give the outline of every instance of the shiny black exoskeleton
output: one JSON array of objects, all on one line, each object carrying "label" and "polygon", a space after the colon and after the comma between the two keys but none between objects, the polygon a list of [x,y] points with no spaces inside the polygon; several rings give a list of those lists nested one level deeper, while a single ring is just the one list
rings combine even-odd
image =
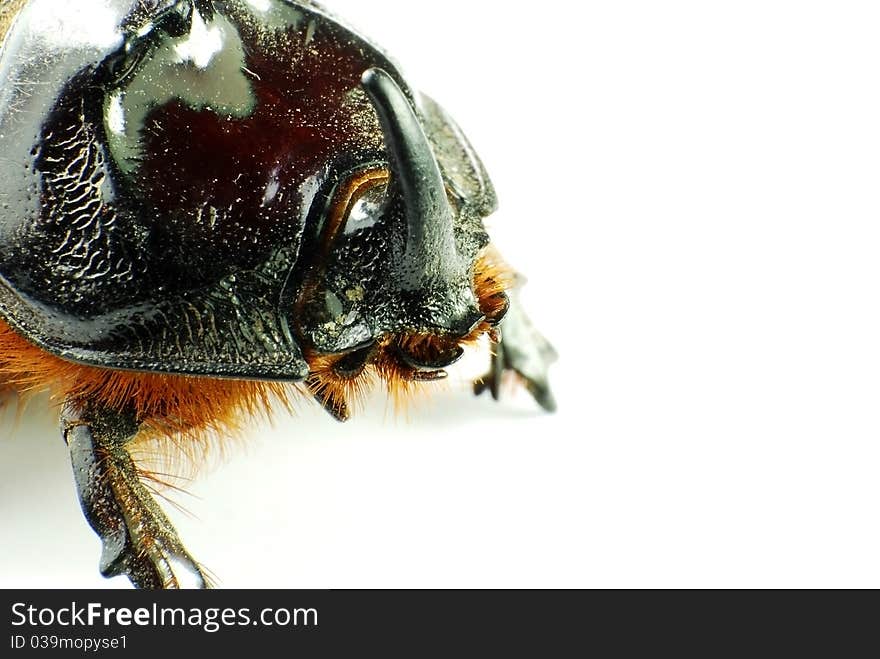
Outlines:
[{"label": "shiny black exoskeleton", "polygon": [[[481,317],[470,288],[470,266],[488,240],[479,220],[495,206],[491,186],[466,141],[437,105],[424,101],[420,119],[413,111],[414,96],[389,59],[308,2],[158,2],[147,12],[141,2],[82,0],[65,9],[52,4],[53,21],[40,22],[41,2],[31,3],[19,21],[33,23],[26,37],[6,47],[2,112],[4,155],[18,165],[0,171],[3,217],[0,223],[0,302],[5,317],[43,348],[62,357],[99,366],[199,375],[293,380],[306,378],[309,368],[301,353],[304,339],[323,352],[344,352],[392,331],[419,329],[466,333]],[[321,222],[336,188],[376,164],[393,167],[397,176],[357,209],[365,217],[349,218],[342,243],[330,255],[323,289],[295,318],[296,302],[321,239]],[[41,36],[36,30],[75,24],[63,12],[86,12],[95,19],[89,32]],[[15,82],[37,78],[44,83],[39,94]],[[423,124],[436,145],[420,144]],[[41,59],[14,51],[44,49]]]},{"label": "shiny black exoskeleton", "polygon": [[[462,132],[435,102],[413,91],[392,61],[314,2],[285,0],[27,0],[5,37],[0,64],[0,318],[30,343],[66,361],[104,369],[223,379],[301,382],[315,376],[309,357],[333,355],[338,376],[359,373],[389,336],[442,338],[443,347],[420,353],[398,340],[391,354],[413,378],[429,380],[461,356],[456,341],[502,322],[503,310],[490,317],[474,286],[474,267],[489,242],[482,220],[496,208],[495,194],[485,170]],[[95,482],[79,483],[87,516],[105,540],[105,573],[127,573],[139,585],[176,585],[175,564],[194,565],[151,500],[143,503],[142,516],[151,517],[160,550],[143,565],[131,556],[143,539],[94,516]],[[497,396],[501,373],[518,371],[542,406],[553,407],[545,373],[553,352],[516,307],[500,330],[493,372],[486,382]],[[91,400],[68,400],[64,415],[65,435],[79,464],[94,467],[96,451],[120,448],[144,420]],[[133,469],[119,452],[119,470]]]}]

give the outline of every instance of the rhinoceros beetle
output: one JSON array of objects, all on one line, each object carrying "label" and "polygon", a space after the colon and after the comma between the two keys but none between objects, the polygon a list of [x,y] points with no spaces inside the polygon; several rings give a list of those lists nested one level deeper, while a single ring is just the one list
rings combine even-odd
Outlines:
[{"label": "rhinoceros beetle", "polygon": [[468,346],[488,334],[494,344],[491,372],[474,387],[497,396],[504,372],[515,373],[545,409],[554,407],[546,376],[554,351],[524,316],[513,293],[516,278],[492,249],[482,221],[496,208],[496,195],[482,164],[460,129],[437,103],[413,90],[389,57],[311,0],[0,0],[0,350],[0,388],[10,393],[49,391],[59,403],[62,435],[69,448],[84,515],[104,543],[100,569],[105,576],[127,575],[138,588],[205,586],[207,580],[142,481],[131,451],[143,437],[166,437],[170,446],[202,441],[207,434],[228,431],[238,417],[300,392],[315,398],[338,420],[348,419],[352,401],[374,380],[404,394],[417,383],[442,379]]}]

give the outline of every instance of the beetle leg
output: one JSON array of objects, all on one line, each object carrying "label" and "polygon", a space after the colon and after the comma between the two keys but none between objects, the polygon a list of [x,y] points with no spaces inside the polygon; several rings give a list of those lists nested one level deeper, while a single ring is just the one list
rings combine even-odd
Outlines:
[{"label": "beetle leg", "polygon": [[510,292],[510,308],[496,331],[497,339],[493,345],[493,354],[489,373],[474,383],[475,394],[480,395],[488,390],[496,400],[500,399],[503,375],[507,372],[514,372],[520,377],[524,385],[542,408],[549,412],[556,411],[556,403],[549,384],[548,373],[550,365],[557,360],[558,356],[551,344],[539,333],[523,310],[515,292]]},{"label": "beetle leg", "polygon": [[86,518],[103,543],[100,567],[102,575],[108,578],[126,574],[135,587],[149,589],[192,587],[204,589],[207,585],[203,572],[182,545],[173,526],[141,481],[138,470],[125,445],[137,434],[139,424],[133,417],[68,401],[64,407],[61,419],[62,434],[69,448],[80,501]]}]

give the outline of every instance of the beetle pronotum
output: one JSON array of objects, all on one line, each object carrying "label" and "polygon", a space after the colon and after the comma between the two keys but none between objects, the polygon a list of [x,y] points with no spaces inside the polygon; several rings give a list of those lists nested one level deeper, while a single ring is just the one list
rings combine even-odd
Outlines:
[{"label": "beetle pronotum", "polygon": [[103,542],[101,569],[106,576],[126,574],[137,587],[205,585],[205,577],[144,485],[130,450],[143,437],[198,444],[210,433],[224,433],[237,417],[298,394],[313,396],[337,419],[346,420],[361,390],[377,379],[402,396],[415,384],[442,379],[470,344],[489,334],[494,345],[491,372],[475,386],[497,396],[504,371],[515,372],[544,408],[554,408],[546,376],[554,351],[532,327],[511,293],[515,278],[492,249],[482,221],[496,208],[495,194],[484,168],[460,129],[435,101],[413,91],[392,61],[314,2],[283,0],[0,0],[0,153],[0,388],[15,392],[50,391],[61,407],[61,430],[69,447],[84,514]]}]

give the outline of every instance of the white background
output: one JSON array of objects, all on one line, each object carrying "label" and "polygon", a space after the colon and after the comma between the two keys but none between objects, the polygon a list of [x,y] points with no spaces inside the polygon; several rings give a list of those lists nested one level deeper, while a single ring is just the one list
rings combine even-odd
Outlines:
[{"label": "white background", "polygon": [[[196,497],[174,496],[193,516],[172,513],[189,548],[228,587],[879,587],[880,360],[880,186],[880,10],[871,2],[523,2],[327,0],[329,5],[391,51],[417,85],[442,102],[469,133],[494,177],[503,206],[490,226],[507,258],[531,278],[525,303],[563,355],[554,372],[561,413],[540,415],[525,396],[496,405],[453,387],[397,422],[378,398],[363,417],[342,427],[309,407],[296,420],[280,416],[274,429],[255,423],[245,448],[190,487]],[[99,543],[78,512],[65,451],[50,417],[34,407],[18,430],[0,438],[1,586],[127,586],[124,579],[104,583],[97,575]]]}]

